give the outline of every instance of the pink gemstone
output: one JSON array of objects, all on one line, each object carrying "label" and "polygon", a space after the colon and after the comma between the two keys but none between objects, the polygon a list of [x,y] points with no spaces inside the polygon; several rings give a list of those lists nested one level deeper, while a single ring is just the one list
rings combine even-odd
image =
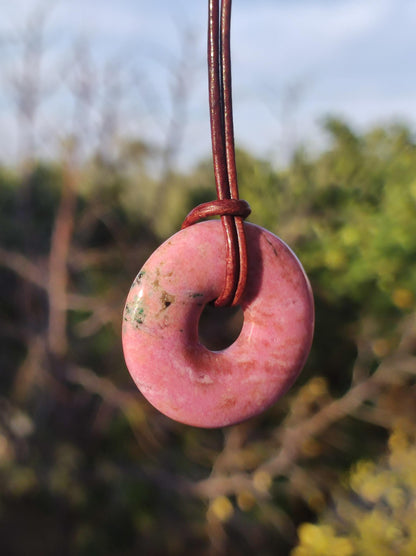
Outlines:
[{"label": "pink gemstone", "polygon": [[244,314],[244,322],[240,335],[232,345],[222,351],[210,351],[198,341],[198,322],[204,306],[220,294],[225,278],[224,235],[220,220],[196,224],[177,233],[169,239],[152,254],[134,281],[125,306],[123,328],[123,345],[126,363],[133,379],[144,396],[160,411],[173,419],[190,425],[209,428],[235,424],[258,414],[270,406],[291,386],[301,370],[309,353],[313,335],[314,319],[313,298],[309,282],[299,261],[290,249],[277,237],[259,226],[245,223],[248,253],[248,281],[241,303]]}]

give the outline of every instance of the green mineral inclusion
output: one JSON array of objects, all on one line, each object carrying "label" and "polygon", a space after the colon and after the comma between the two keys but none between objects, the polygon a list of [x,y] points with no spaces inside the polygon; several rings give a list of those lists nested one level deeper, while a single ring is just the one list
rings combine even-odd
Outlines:
[{"label": "green mineral inclusion", "polygon": [[134,311],[133,315],[133,319],[138,325],[143,324],[145,316],[144,308],[141,306],[137,306]]},{"label": "green mineral inclusion", "polygon": [[[131,302],[126,305],[124,315],[124,320],[130,323],[137,328],[144,323],[146,316],[146,312],[143,304],[143,300],[136,295]],[[176,297],[163,290],[160,297],[162,307],[162,311],[166,310],[171,304],[175,302],[175,298]],[[139,285],[146,272],[145,270],[141,270],[132,284],[132,288]],[[189,293],[189,297],[193,299],[203,298],[205,294],[198,292]],[[158,287],[158,284],[153,283],[154,287]]]},{"label": "green mineral inclusion", "polygon": [[[135,296],[131,302],[126,305],[124,313],[124,320],[132,324],[137,327],[144,323],[145,317],[146,316],[144,308],[141,301],[138,296]],[[133,287],[139,284],[144,273],[142,270],[139,274],[133,283]]]},{"label": "green mineral inclusion", "polygon": [[[137,327],[144,323],[145,315],[145,311],[137,296],[135,296],[132,302],[126,305],[125,312],[125,320],[130,322]],[[132,288],[139,285],[142,279],[145,275],[147,271],[141,270],[138,274],[132,285]]]}]

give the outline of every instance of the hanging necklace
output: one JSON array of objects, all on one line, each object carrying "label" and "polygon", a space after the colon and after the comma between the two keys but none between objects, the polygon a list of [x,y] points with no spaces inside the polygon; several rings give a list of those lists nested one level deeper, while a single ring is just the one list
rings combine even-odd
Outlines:
[{"label": "hanging necklace", "polygon": [[[210,113],[213,159],[217,199],[194,208],[187,216],[180,231],[163,243],[146,262],[134,281],[127,298],[123,319],[123,346],[126,363],[132,377],[143,395],[160,411],[175,420],[191,425],[209,428],[235,424],[262,412],[275,402],[293,383],[306,361],[313,338],[314,308],[310,284],[300,263],[288,246],[272,233],[256,225],[243,222],[251,211],[247,202],[239,199],[235,158],[231,91],[230,38],[231,0],[222,0],[220,9],[219,0],[209,0],[208,61]],[[198,324],[202,311],[209,302],[217,306],[241,305],[244,315],[244,323],[239,336],[232,345],[221,351],[210,351],[198,340]],[[221,220],[199,221],[210,216],[220,216]]]}]

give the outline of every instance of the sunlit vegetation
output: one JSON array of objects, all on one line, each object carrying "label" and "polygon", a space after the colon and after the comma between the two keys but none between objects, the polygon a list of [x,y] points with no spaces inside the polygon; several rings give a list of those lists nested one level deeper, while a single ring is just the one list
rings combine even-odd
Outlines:
[{"label": "sunlit vegetation", "polygon": [[341,482],[340,491],[334,496],[334,502],[321,518],[319,524],[302,524],[299,528],[299,545],[291,552],[292,556],[325,556],[335,554],[344,556],[380,554],[384,556],[399,554],[405,556],[410,556],[416,553],[416,473],[414,464],[416,456],[416,447],[414,441],[414,423],[403,421],[396,424],[388,441],[389,453],[376,462],[372,460],[361,460],[356,463],[345,479]]},{"label": "sunlit vegetation", "polygon": [[[178,227],[190,208],[215,196],[211,163],[207,160],[186,174],[171,171],[166,183],[149,170],[154,150],[141,142],[119,142],[111,159],[99,153],[75,163],[71,144],[65,147],[62,159],[46,163],[33,158],[24,168],[4,166],[0,169],[0,553],[22,555],[236,554],[331,556],[416,554],[415,504],[416,332],[416,143],[410,128],[395,126],[357,133],[342,121],[327,120],[328,150],[313,157],[300,148],[284,170],[243,151],[237,152],[241,196],[253,206],[250,220],[275,232],[295,250],[311,279],[316,301],[316,335],[309,362],[294,388],[264,415],[241,425],[223,430],[204,431],[175,423],[154,411],[136,390],[123,363],[120,339],[122,309],[130,284],[149,254]],[[205,325],[207,336],[215,336],[215,311]]]}]

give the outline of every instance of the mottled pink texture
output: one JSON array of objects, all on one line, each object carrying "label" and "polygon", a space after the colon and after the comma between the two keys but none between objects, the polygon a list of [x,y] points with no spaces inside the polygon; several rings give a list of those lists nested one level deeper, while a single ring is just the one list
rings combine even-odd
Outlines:
[{"label": "mottled pink texture", "polygon": [[147,261],[135,280],[128,296],[124,313],[123,332],[123,348],[128,369],[141,392],[156,408],[173,419],[191,425],[210,428],[234,424],[260,413],[276,401],[293,383],[305,362],[312,342],[314,321],[313,299],[309,282],[297,258],[281,240],[269,232],[255,225],[245,223],[247,239],[249,268],[247,285],[241,304],[244,314],[244,324],[238,339],[225,350],[212,352],[198,342],[198,321],[204,305],[218,296],[223,286],[225,271],[223,230],[220,221],[209,221],[196,224],[177,233],[157,249]]}]

